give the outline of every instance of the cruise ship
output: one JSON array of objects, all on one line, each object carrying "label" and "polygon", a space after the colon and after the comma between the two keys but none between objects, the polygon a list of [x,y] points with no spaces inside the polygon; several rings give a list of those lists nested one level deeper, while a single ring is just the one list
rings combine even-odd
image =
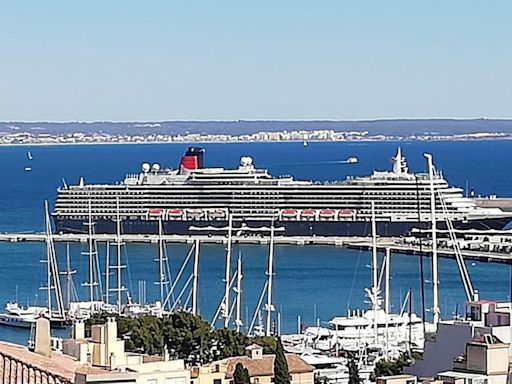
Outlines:
[{"label": "cruise ship", "polygon": [[[430,226],[430,180],[427,173],[409,173],[405,159],[399,148],[393,160],[393,168],[388,171],[375,171],[369,176],[348,178],[340,181],[326,182],[296,180],[292,177],[275,177],[266,170],[256,168],[251,157],[243,156],[237,169],[204,167],[204,148],[189,147],[176,169],[163,168],[158,164],[143,163],[140,173],[127,175],[123,180],[113,184],[90,184],[81,179],[77,185],[65,185],[59,189],[53,215],[57,233],[87,233],[89,223],[94,223],[95,233],[116,233],[118,220],[123,233],[138,234],[155,234],[159,233],[184,235],[201,233],[221,234],[227,227],[231,216],[232,226],[238,233],[245,228],[267,228],[272,224],[280,230],[279,235],[290,236],[365,236],[370,234],[373,202],[378,234],[384,236],[404,236],[414,228]],[[512,215],[497,208],[478,207],[471,199],[464,197],[462,189],[450,186],[440,173],[433,178],[436,198],[436,216],[439,228],[446,228],[446,218],[450,219],[454,227],[460,229],[503,229],[510,220]]]}]

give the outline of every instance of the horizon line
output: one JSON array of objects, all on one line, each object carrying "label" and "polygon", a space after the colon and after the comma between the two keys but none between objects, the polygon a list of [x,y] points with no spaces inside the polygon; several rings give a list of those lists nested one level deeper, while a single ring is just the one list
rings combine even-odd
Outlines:
[{"label": "horizon line", "polygon": [[107,123],[119,124],[126,123],[171,123],[175,122],[184,123],[241,123],[246,122],[250,123],[265,122],[318,122],[341,123],[358,123],[367,122],[365,123],[392,121],[435,121],[446,120],[458,122],[481,120],[496,121],[512,121],[512,117],[483,117],[478,117],[459,118],[449,117],[414,117],[380,118],[358,119],[180,119],[170,120],[166,119],[158,120],[56,120],[52,121],[48,120],[0,120],[0,123],[20,123],[25,124],[48,123],[62,124],[75,123],[84,124]]}]

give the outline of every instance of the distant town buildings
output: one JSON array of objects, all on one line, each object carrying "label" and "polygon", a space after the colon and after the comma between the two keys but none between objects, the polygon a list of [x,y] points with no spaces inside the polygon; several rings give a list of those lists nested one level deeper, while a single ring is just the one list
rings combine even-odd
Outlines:
[{"label": "distant town buildings", "polygon": [[274,131],[262,131],[250,134],[223,134],[201,133],[161,134],[154,132],[142,134],[110,134],[102,132],[94,132],[88,133],[82,132],[51,134],[38,130],[29,132],[16,130],[0,132],[0,145],[26,145],[85,144],[130,143],[157,143],[190,142],[274,142],[297,141],[301,142],[316,141],[371,141],[394,140],[472,140],[495,139],[512,139],[512,134],[486,132],[450,135],[428,134],[406,136],[400,135],[372,135],[367,131],[339,131],[327,129],[320,130]]}]

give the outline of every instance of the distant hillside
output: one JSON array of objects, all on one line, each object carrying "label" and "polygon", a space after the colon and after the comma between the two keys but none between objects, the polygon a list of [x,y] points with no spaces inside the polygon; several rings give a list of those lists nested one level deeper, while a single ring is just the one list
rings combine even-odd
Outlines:
[{"label": "distant hillside", "polygon": [[447,119],[398,119],[396,120],[345,121],[199,121],[128,122],[94,122],[90,123],[68,122],[57,123],[53,122],[0,122],[0,132],[24,132],[56,134],[81,132],[86,133],[93,133],[100,132],[110,134],[143,134],[156,133],[172,135],[189,133],[208,134],[249,134],[264,131],[282,131],[313,130],[328,129],[336,131],[367,131],[371,135],[387,135],[408,136],[422,134],[444,134],[448,135],[483,132],[504,133],[512,134],[512,120],[482,119],[463,120]]}]

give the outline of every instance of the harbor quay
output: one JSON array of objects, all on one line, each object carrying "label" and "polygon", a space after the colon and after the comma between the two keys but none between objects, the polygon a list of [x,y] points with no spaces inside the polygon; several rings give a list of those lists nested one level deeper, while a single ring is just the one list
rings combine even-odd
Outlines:
[{"label": "harbor quay", "polygon": [[[226,235],[161,235],[139,234],[91,234],[52,234],[53,241],[64,243],[87,243],[91,237],[96,243],[114,243],[120,240],[125,243],[154,244],[161,242],[170,244],[177,243],[193,244],[197,241],[206,244],[228,244],[228,239]],[[508,231],[482,231],[477,234],[467,235],[468,239],[459,239],[464,259],[487,262],[512,263],[512,254],[503,245],[512,246],[512,234]],[[274,236],[274,245],[288,245],[307,246],[311,245],[343,247],[351,249],[371,250],[372,244],[372,237],[350,236]],[[379,236],[377,246],[380,252],[390,248],[390,252],[410,255],[430,255],[432,251],[431,240],[423,240],[421,245],[418,237],[385,237]],[[13,243],[36,242],[45,242],[47,235],[43,233],[0,233],[0,242]],[[269,245],[270,239],[266,236],[240,236],[232,235],[232,244],[252,244]],[[437,251],[440,257],[449,258],[455,258],[455,252],[451,244],[440,239]],[[493,241],[492,237],[498,237]]]}]

